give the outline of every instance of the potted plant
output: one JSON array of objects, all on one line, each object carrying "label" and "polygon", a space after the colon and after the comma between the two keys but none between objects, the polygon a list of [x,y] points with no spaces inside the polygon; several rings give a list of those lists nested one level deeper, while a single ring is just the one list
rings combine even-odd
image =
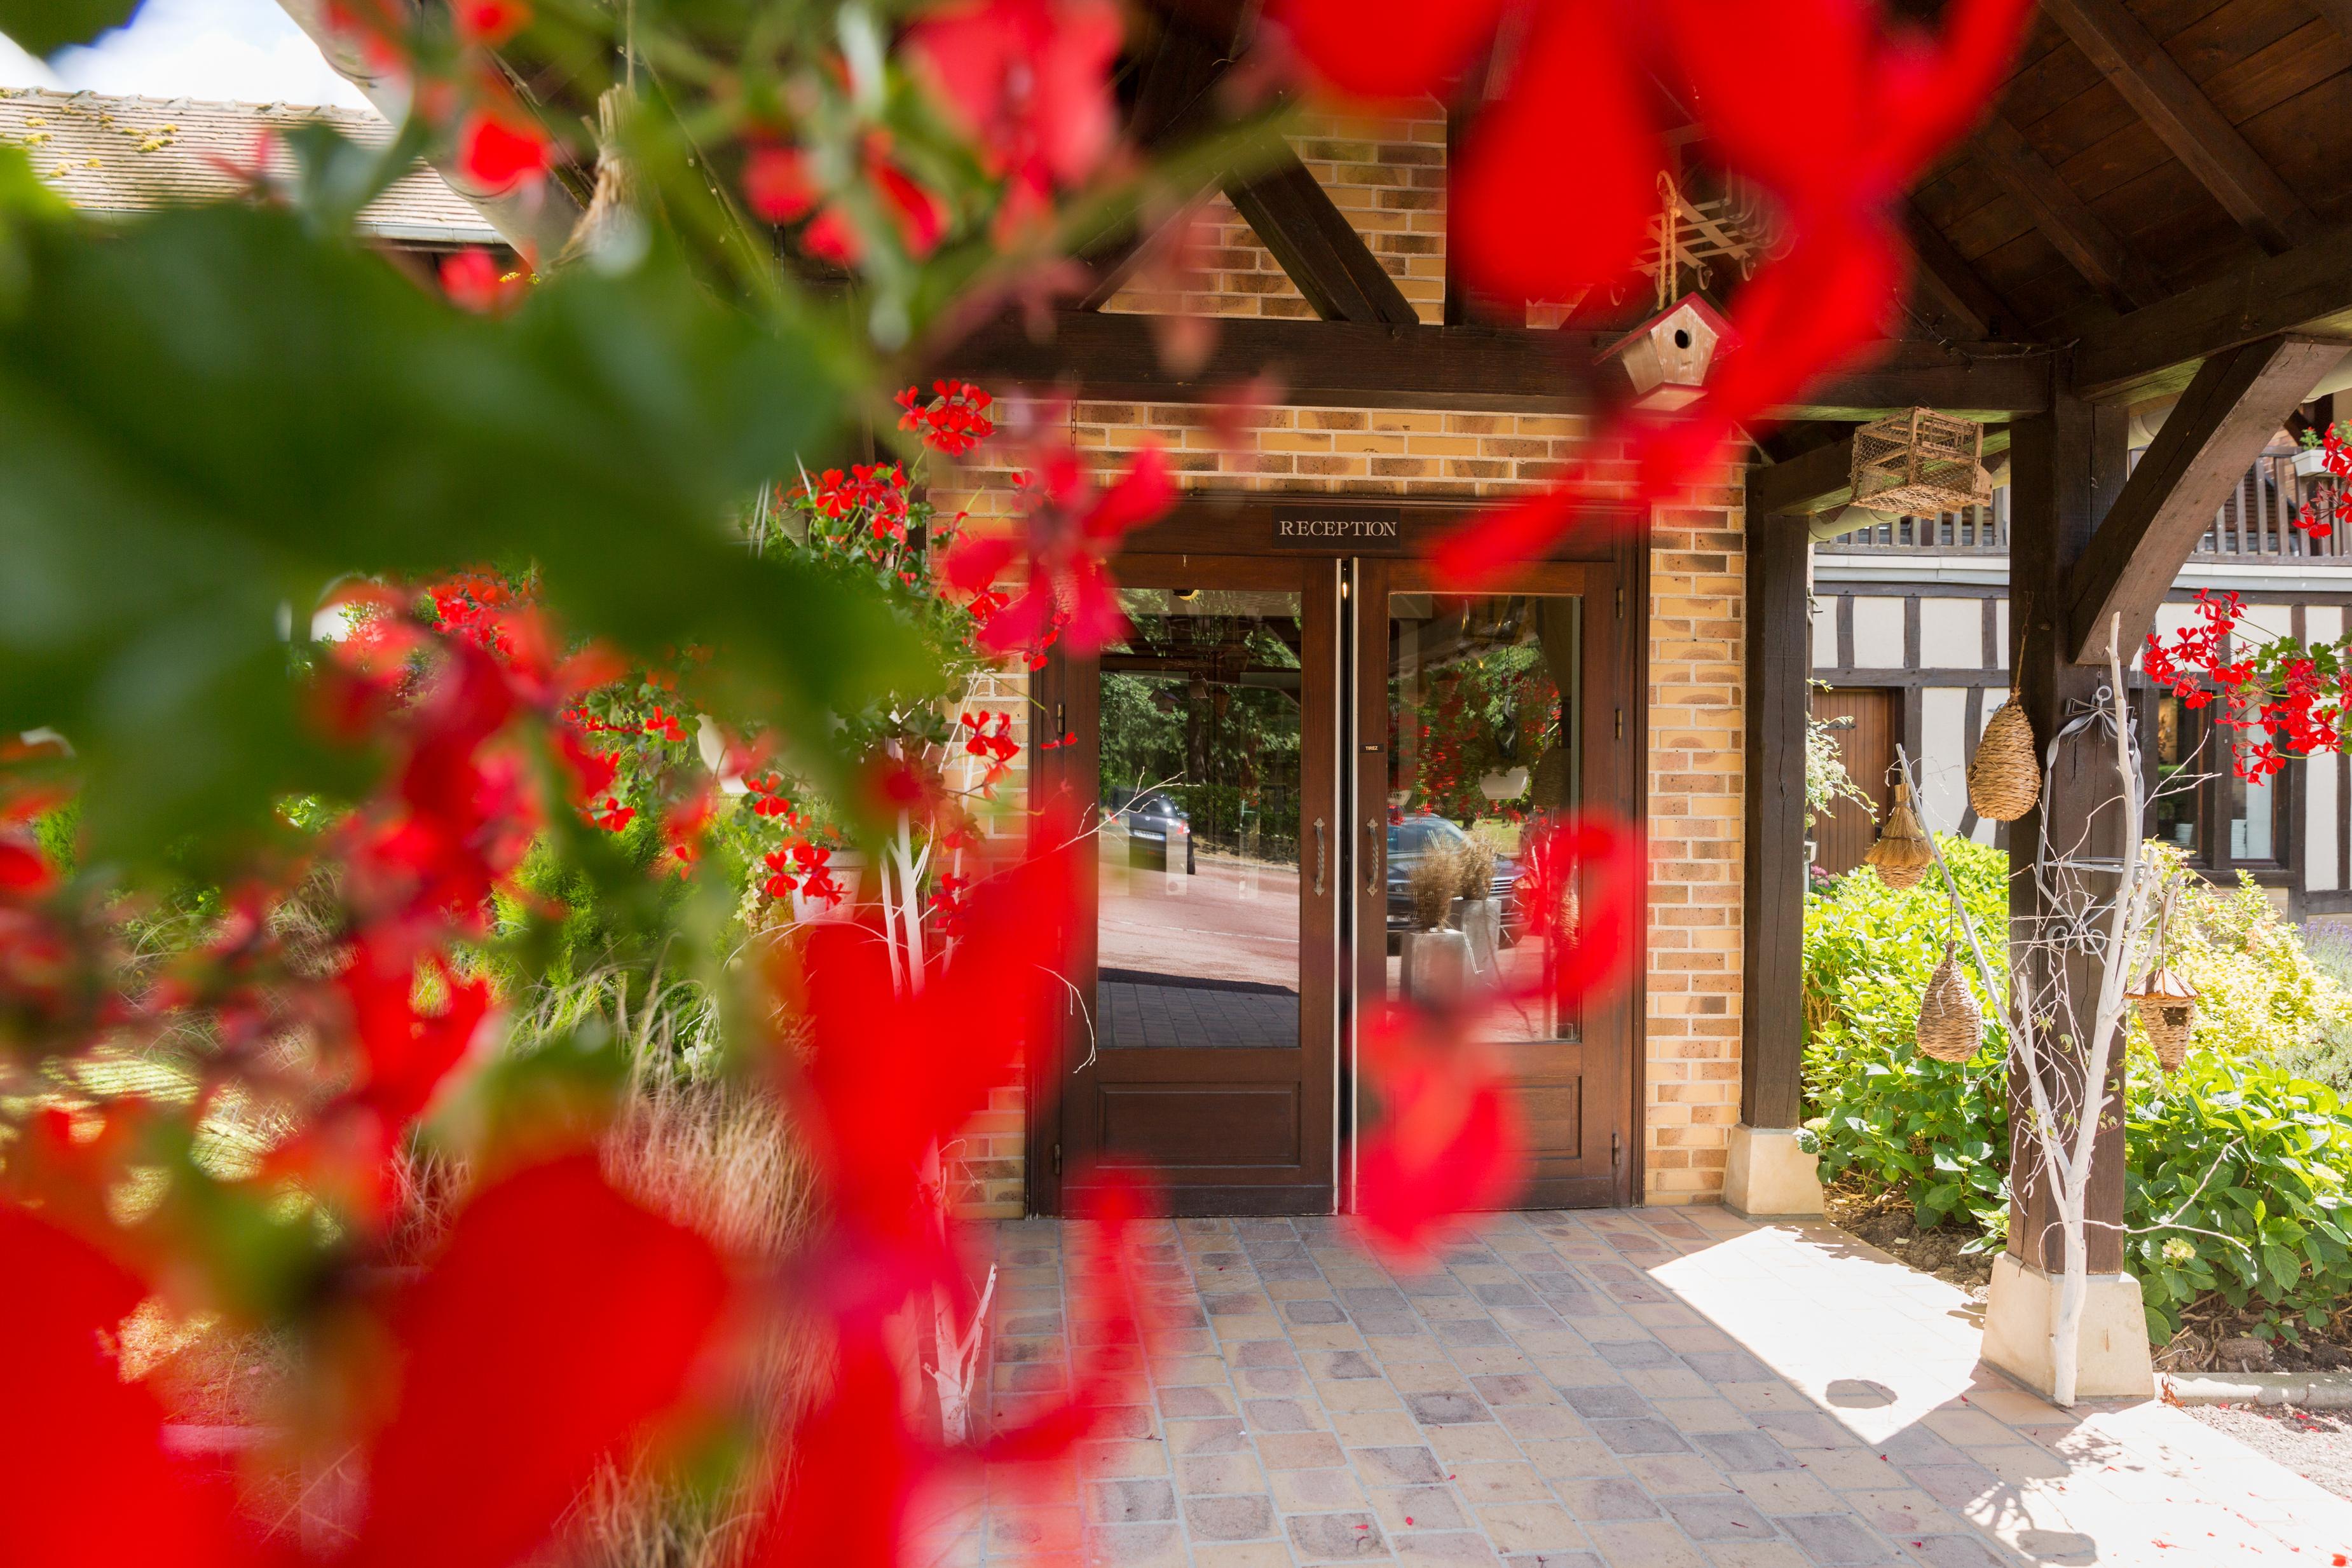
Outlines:
[{"label": "potted plant", "polygon": [[1493,895],[1498,854],[1492,841],[1474,834],[1452,856],[1455,872],[1455,887],[1450,913],[1453,925],[1466,938],[1468,969],[1473,976],[1491,977],[1496,970],[1502,933],[1501,906]]},{"label": "potted plant", "polygon": [[1402,984],[1405,998],[1440,1005],[1461,997],[1471,972],[1471,940],[1464,932],[1447,927],[1461,883],[1461,857],[1452,846],[1435,842],[1413,864],[1407,877],[1407,890],[1415,928],[1401,936],[1400,946]]}]

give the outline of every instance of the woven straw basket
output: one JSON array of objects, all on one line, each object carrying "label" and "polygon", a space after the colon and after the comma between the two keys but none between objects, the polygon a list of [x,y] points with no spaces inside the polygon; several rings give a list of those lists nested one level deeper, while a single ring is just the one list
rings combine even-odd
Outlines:
[{"label": "woven straw basket", "polygon": [[2198,998],[2193,988],[2168,967],[2159,967],[2151,971],[2138,988],[2126,993],[2137,1008],[2145,1033],[2163,1071],[2177,1071],[2184,1062],[2194,1021]]},{"label": "woven straw basket", "polygon": [[1967,783],[1970,806],[1980,819],[2000,822],[2016,821],[2036,804],[2042,781],[2035,757],[2034,736],[2018,694],[2012,690],[2009,700],[1988,723],[1968,771]]},{"label": "woven straw basket", "polygon": [[1881,829],[1880,835],[1864,858],[1885,884],[1897,890],[1918,884],[1935,861],[1933,848],[1910,805],[1907,785],[1896,784],[1894,802]]},{"label": "woven straw basket", "polygon": [[1955,957],[1955,943],[1947,940],[1944,957],[1932,975],[1922,998],[1916,1032],[1916,1047],[1922,1054],[1948,1063],[1965,1061],[1975,1055],[1981,1044],[1983,1027],[1982,1015]]}]

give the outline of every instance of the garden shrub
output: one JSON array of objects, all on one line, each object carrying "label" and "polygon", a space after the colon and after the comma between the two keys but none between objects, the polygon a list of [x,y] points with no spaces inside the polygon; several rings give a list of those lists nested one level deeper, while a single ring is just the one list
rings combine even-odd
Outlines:
[{"label": "garden shrub", "polygon": [[2352,1114],[2328,1086],[2293,1076],[2258,1055],[2236,1060],[2200,1050],[2168,1080],[2145,1055],[2136,1055],[2126,1107],[2126,1265],[2141,1281],[2152,1338],[2168,1339],[2179,1328],[2181,1308],[2211,1291],[2240,1310],[2259,1302],[2268,1318],[2319,1326],[2352,1290],[2352,1236],[2347,1236],[2344,1171],[2352,1159]]},{"label": "garden shrub", "polygon": [[[2169,1079],[2158,1071],[2134,1019],[2129,1030],[2126,1146],[2126,1263],[2142,1281],[2152,1337],[2168,1340],[2180,1326],[2182,1309],[2209,1291],[2292,1333],[2324,1321],[2352,1287],[2352,1239],[2343,1209],[2346,1166],[2352,1162],[2352,1113],[2336,1089],[2297,1070],[2352,1032],[2352,992],[2328,970],[2335,953],[2315,954],[2252,882],[2219,889],[2185,880],[2168,960],[2200,993],[2199,1018],[2187,1066]],[[1804,972],[1807,1124],[1827,1181],[1851,1176],[1867,1189],[1904,1191],[1923,1228],[1955,1221],[1982,1231],[1987,1247],[2005,1238],[2007,1218],[2006,1028],[1988,1005],[1985,1048],[1969,1062],[1944,1064],[1920,1055],[1912,1038],[1920,997],[1956,926],[1940,877],[1898,892],[1862,871],[1808,898]],[[1999,983],[2006,983],[2006,854],[1962,840],[1937,835]],[[1989,1003],[1962,947],[1964,967],[1980,1005]]]},{"label": "garden shrub", "polygon": [[[2005,1215],[2008,1131],[2005,1105],[2006,1035],[1996,999],[1983,997],[1940,876],[1933,874],[1913,889],[1893,890],[1866,870],[1843,878],[1826,894],[1808,898],[1805,931],[1806,1091],[1825,1180],[1851,1175],[1871,1188],[1906,1188],[1919,1225],[1931,1228],[1958,1213],[1997,1233]],[[1985,1046],[1971,1061],[1947,1064],[1920,1055],[1913,1040],[1919,1000],[1949,938],[1962,940],[1958,951],[1986,1018]],[[1980,934],[2006,929],[2006,856],[1999,852],[1941,834],[1939,844]]]},{"label": "garden shrub", "polygon": [[[2352,1100],[2352,1009],[2344,1013],[2322,1019],[2310,1037],[2285,1044],[2273,1056],[2278,1065],[2292,1074],[2326,1084],[2341,1096]],[[2340,920],[2313,920],[2300,929],[2304,946],[2316,969],[2347,996],[2352,996],[2352,924]]]}]

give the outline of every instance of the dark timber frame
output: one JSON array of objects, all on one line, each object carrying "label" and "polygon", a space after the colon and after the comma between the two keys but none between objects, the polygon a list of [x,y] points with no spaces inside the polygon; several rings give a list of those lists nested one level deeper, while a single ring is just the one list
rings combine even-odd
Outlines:
[{"label": "dark timber frame", "polygon": [[[1801,758],[1809,671],[1808,533],[1831,531],[1850,497],[1851,423],[1923,404],[1988,423],[1987,455],[2008,448],[2013,470],[2011,665],[2040,734],[2099,684],[2108,616],[2123,614],[2127,642],[2141,634],[2228,482],[2352,340],[2352,225],[2323,231],[2317,216],[2352,210],[2352,172],[2284,178],[2248,139],[2246,87],[2225,98],[2206,85],[2215,68],[2170,51],[2127,0],[2052,0],[2006,100],[1947,167],[1925,182],[1903,214],[1918,271],[1912,319],[1927,329],[1781,413],[1799,426],[1768,439],[1748,476],[1747,781],[1742,1120],[1758,1128],[1794,1124],[1801,1034],[1794,905],[1801,897]],[[1009,319],[983,327],[940,364],[1109,401],[1203,402],[1259,374],[1271,374],[1292,406],[1573,413],[1605,402],[1604,333],[1490,325],[1450,281],[1442,327],[1417,324],[1371,253],[1299,169],[1279,162],[1228,192],[1322,320],[1223,319],[1204,364],[1169,370],[1145,320],[1066,311],[1039,333]],[[1165,7],[1170,34],[1192,29],[1190,56],[1150,62],[1138,105],[1197,103],[1239,13],[1218,0]],[[2096,91],[2119,96],[2141,137],[2129,200],[2103,186],[2074,104]],[[2139,470],[2126,477],[2126,404],[2182,393]],[[2031,914],[2031,818],[2010,832],[2020,915]],[[2080,771],[2043,806],[2078,820],[2099,802]],[[2120,1162],[2105,1155],[2093,1219],[2120,1219]],[[2042,1216],[2023,1196],[2011,1245],[2028,1253]],[[2113,1232],[2094,1227],[2095,1269],[2116,1266]],[[1246,531],[1249,499],[1199,527]],[[2352,0],[2323,0],[2328,21],[2352,37]],[[2206,213],[2191,244],[2179,212]]]}]

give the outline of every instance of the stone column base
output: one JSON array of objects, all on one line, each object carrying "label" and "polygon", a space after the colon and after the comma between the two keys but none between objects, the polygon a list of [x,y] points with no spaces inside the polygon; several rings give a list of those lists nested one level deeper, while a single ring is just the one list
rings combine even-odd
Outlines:
[{"label": "stone column base", "polygon": [[1724,1200],[1727,1207],[1745,1217],[1812,1217],[1825,1214],[1824,1196],[1817,1173],[1817,1156],[1799,1148],[1797,1129],[1755,1128],[1743,1124],[1734,1126],[1730,1136]]},{"label": "stone column base", "polygon": [[[1984,1317],[1982,1359],[2047,1397],[2054,1393],[2053,1344],[2062,1280],[2004,1251],[1997,1258]],[[2090,1275],[2079,1332],[2078,1397],[2149,1398],[2154,1394],[2155,1377],[2139,1282],[2128,1273]]]}]

